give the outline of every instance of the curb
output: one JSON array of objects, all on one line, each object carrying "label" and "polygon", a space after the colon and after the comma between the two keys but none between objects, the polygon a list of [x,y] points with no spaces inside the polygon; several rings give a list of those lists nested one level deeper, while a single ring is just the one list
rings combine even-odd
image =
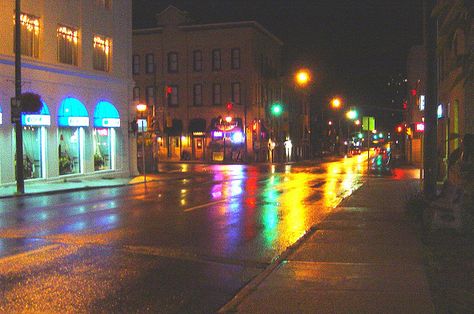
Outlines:
[{"label": "curb", "polygon": [[[315,224],[308,229],[296,242],[292,244],[283,251],[280,255],[275,257],[267,267],[259,274],[255,277],[248,283],[240,289],[234,297],[217,311],[217,313],[231,313],[236,312],[237,307],[241,304],[244,299],[257,289],[258,286],[278,267],[297,249],[311,236],[318,230],[318,224]],[[360,189],[366,182],[364,182],[358,189],[354,191],[350,194],[346,196],[341,198],[341,201],[337,205],[333,207],[334,209],[339,207],[346,200],[353,195],[353,193]]]},{"label": "curb", "polygon": [[[122,183],[114,184],[99,186],[87,186],[72,188],[61,189],[44,191],[36,192],[30,192],[22,194],[0,195],[0,199],[14,198],[18,198],[32,196],[38,196],[51,195],[70,192],[84,191],[98,189],[110,188],[130,186],[141,184],[144,184],[144,182],[137,182],[133,183]],[[193,176],[184,176],[186,177],[172,178],[167,178],[147,180],[147,183],[162,181],[175,180],[188,179]]]}]

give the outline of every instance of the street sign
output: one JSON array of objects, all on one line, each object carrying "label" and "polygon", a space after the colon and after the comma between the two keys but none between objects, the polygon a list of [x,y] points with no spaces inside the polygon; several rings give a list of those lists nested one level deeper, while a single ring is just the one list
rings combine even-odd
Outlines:
[{"label": "street sign", "polygon": [[375,118],[373,117],[368,117],[364,116],[362,120],[362,127],[364,131],[371,131],[375,130]]}]

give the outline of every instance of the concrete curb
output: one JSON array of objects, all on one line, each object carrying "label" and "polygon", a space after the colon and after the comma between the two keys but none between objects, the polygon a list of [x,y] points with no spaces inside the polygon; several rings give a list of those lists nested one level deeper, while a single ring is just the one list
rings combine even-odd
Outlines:
[{"label": "concrete curb", "polygon": [[[84,191],[96,189],[101,189],[115,187],[134,186],[132,185],[144,184],[144,182],[135,182],[133,183],[122,183],[105,185],[97,186],[86,186],[71,188],[52,190],[47,191],[31,192],[26,193],[22,194],[0,195],[0,199],[15,198],[25,197],[30,196],[36,196],[51,195],[70,192]],[[163,181],[179,180],[184,179],[188,179],[193,176],[185,176],[187,177],[171,178],[153,179],[147,180],[147,183]]]},{"label": "concrete curb", "polygon": [[[318,224],[315,224],[308,229],[296,242],[291,245],[284,251],[278,256],[273,259],[270,264],[265,270],[255,277],[247,284],[239,290],[237,294],[228,302],[217,311],[217,313],[231,313],[235,312],[239,304],[256,289],[263,281],[293,253],[301,246],[304,241],[305,241],[311,236],[318,230]],[[340,202],[332,208],[337,208],[347,199],[355,192],[361,188],[366,182],[362,183],[357,190],[355,190],[350,194],[341,198]]]}]

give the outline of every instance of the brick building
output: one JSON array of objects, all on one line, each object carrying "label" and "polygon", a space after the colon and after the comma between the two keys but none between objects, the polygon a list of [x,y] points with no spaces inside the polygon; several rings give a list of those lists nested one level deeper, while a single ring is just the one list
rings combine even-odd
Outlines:
[{"label": "brick building", "polygon": [[[279,117],[273,117],[270,113],[271,104],[281,102],[284,94],[281,76],[281,60],[282,42],[255,21],[209,24],[195,24],[189,18],[188,13],[170,5],[156,16],[157,27],[133,30],[133,77],[135,81],[134,104],[145,103],[148,107],[146,141],[148,150],[153,150],[155,158],[164,159],[190,158],[197,160],[265,160],[268,156],[268,142],[270,138],[282,145],[288,134],[288,109]],[[286,108],[291,104],[283,104]]]}]

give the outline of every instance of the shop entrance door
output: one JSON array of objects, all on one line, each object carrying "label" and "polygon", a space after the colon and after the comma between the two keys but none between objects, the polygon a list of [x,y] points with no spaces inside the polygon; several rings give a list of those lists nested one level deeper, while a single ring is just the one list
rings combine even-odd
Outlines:
[{"label": "shop entrance door", "polygon": [[198,137],[193,139],[194,145],[195,160],[199,160],[203,159],[204,144],[204,140],[202,137]]}]

